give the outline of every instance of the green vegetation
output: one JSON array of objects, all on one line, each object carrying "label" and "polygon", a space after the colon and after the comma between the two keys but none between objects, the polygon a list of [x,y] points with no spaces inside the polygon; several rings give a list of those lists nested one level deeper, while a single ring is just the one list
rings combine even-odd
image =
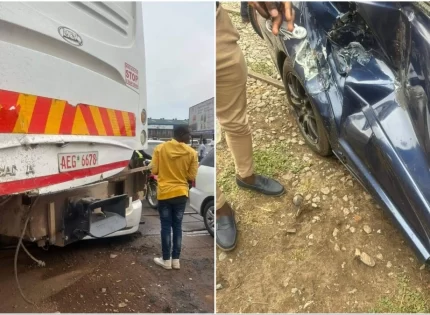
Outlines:
[{"label": "green vegetation", "polygon": [[398,281],[398,286],[394,294],[390,297],[384,297],[380,299],[375,307],[370,310],[371,313],[429,313],[430,311],[429,301],[425,298],[423,294],[417,290],[414,289],[409,286],[409,281],[405,276],[401,276]]},{"label": "green vegetation", "polygon": [[292,153],[290,149],[280,146],[276,146],[278,147],[273,147],[261,149],[254,150],[254,159],[255,163],[256,173],[264,175],[271,177],[276,177],[277,175],[287,173],[285,172],[290,171],[295,174],[299,172],[308,165],[303,161],[296,157]]},{"label": "green vegetation", "polygon": [[274,71],[274,67],[267,64],[267,62],[262,61],[250,62],[248,61],[247,63],[249,68],[253,71],[264,75],[271,76],[275,74]]}]

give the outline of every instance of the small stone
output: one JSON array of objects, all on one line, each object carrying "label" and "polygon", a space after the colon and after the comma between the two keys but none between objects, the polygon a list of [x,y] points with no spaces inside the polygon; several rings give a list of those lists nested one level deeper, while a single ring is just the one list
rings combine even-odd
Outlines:
[{"label": "small stone", "polygon": [[346,202],[348,202],[348,198],[346,194],[342,199]]},{"label": "small stone", "polygon": [[308,201],[313,197],[311,196],[313,195],[309,194],[307,196],[306,194],[305,200]]},{"label": "small stone", "polygon": [[383,255],[380,253],[379,252],[376,256],[377,259],[382,260],[383,260]]},{"label": "small stone", "polygon": [[101,291],[103,293],[105,293],[106,292],[106,288],[102,288]]},{"label": "small stone", "polygon": [[362,252],[358,249],[355,249],[355,253],[354,254],[356,258],[360,257],[361,253]]},{"label": "small stone", "polygon": [[371,227],[369,225],[365,225],[364,224],[363,229],[367,234],[370,234],[372,231]]},{"label": "small stone", "polygon": [[253,240],[252,242],[252,246],[256,247],[255,246],[259,243],[258,242],[257,240]]},{"label": "small stone", "polygon": [[127,304],[123,302],[119,303],[118,306],[119,308],[123,308],[127,306]]},{"label": "small stone", "polygon": [[218,285],[217,283],[216,290],[220,290],[224,288],[223,287],[222,284],[219,283]]},{"label": "small stone", "polygon": [[326,187],[324,188],[322,188],[321,191],[324,195],[326,195],[330,193],[330,188]]},{"label": "small stone", "polygon": [[295,234],[296,233],[296,229],[294,228],[290,228],[292,229],[287,229],[286,232],[288,234]]},{"label": "small stone", "polygon": [[332,237],[337,237],[339,231],[336,227],[333,231],[332,235],[334,236]]},{"label": "small stone", "polygon": [[354,289],[348,292],[349,294],[353,294],[357,292],[357,289]]},{"label": "small stone", "polygon": [[285,139],[285,137],[284,136],[280,136],[279,139],[279,140],[284,141]]},{"label": "small stone", "polygon": [[381,230],[379,228],[377,231],[378,234],[381,234]]},{"label": "small stone", "polygon": [[293,294],[295,294],[300,291],[299,290],[298,288],[292,288],[291,293]]},{"label": "small stone", "polygon": [[354,221],[357,223],[361,221],[362,219],[362,217],[358,215],[354,215]]},{"label": "small stone", "polygon": [[298,144],[300,145],[304,145],[306,143],[304,142],[305,141],[299,140]]},{"label": "small stone", "polygon": [[360,259],[365,265],[372,267],[374,267],[376,263],[374,259],[366,253],[365,252],[361,252]]},{"label": "small stone", "polygon": [[346,247],[342,246],[341,249],[342,251],[346,251]]},{"label": "small stone", "polygon": [[317,203],[321,202],[320,201],[320,197],[316,197],[312,199],[312,202]]},{"label": "small stone", "polygon": [[84,298],[84,297],[81,293],[80,298]]},{"label": "small stone", "polygon": [[286,277],[288,278],[284,279],[283,284],[284,287],[288,287],[289,283],[289,281],[292,279],[290,277]]},{"label": "small stone", "polygon": [[303,307],[303,309],[305,309],[310,306],[310,305],[314,303],[313,301],[309,301],[306,303],[305,304]]},{"label": "small stone", "polygon": [[110,258],[113,259],[117,257],[119,255],[114,254],[110,254]]},{"label": "small stone", "polygon": [[191,281],[194,279],[190,278],[188,279]]},{"label": "small stone", "polygon": [[311,233],[308,237],[308,239],[314,239],[314,235],[312,234]]},{"label": "small stone", "polygon": [[338,244],[335,244],[334,249],[334,250],[338,252],[339,250],[340,252],[340,248]]},{"label": "small stone", "polygon": [[294,205],[296,206],[300,206],[302,204],[303,200],[303,196],[300,194],[298,194],[294,196],[293,201]]},{"label": "small stone", "polygon": [[388,261],[386,266],[387,268],[391,268],[392,267],[392,263],[389,261]]},{"label": "small stone", "polygon": [[354,227],[350,227],[350,229],[349,229],[351,233],[355,233],[356,229]]},{"label": "small stone", "polygon": [[313,208],[317,208],[318,206],[316,203],[312,203],[311,205]]},{"label": "small stone", "polygon": [[426,266],[424,263],[422,266],[421,265],[419,269],[421,270],[424,270]]},{"label": "small stone", "polygon": [[344,269],[345,268],[346,262],[344,262],[341,264],[341,268]]},{"label": "small stone", "polygon": [[284,179],[287,180],[291,180],[294,176],[294,174],[290,173],[287,174],[281,177]]},{"label": "small stone", "polygon": [[350,214],[350,213],[349,209],[345,208],[343,210],[344,215],[346,216]]},{"label": "small stone", "polygon": [[227,258],[227,254],[225,252],[221,252],[219,256],[219,261],[223,261]]}]

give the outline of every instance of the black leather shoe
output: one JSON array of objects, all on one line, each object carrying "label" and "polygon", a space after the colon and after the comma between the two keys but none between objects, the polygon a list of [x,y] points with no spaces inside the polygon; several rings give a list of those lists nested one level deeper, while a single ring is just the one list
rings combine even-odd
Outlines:
[{"label": "black leather shoe", "polygon": [[282,195],[285,191],[284,187],[277,181],[273,179],[260,175],[255,175],[255,183],[251,185],[246,183],[236,176],[236,182],[238,186],[248,189],[256,191],[265,195],[274,196],[278,196]]},{"label": "black leather shoe", "polygon": [[233,250],[236,246],[237,238],[237,230],[236,225],[235,218],[234,214],[229,216],[221,216],[216,219],[216,242],[218,247],[225,251],[229,251]]}]

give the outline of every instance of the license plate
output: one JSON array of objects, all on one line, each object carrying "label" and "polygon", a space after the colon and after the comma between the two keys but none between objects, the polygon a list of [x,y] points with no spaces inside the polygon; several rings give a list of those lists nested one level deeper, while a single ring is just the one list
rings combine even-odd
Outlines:
[{"label": "license plate", "polygon": [[58,158],[59,172],[66,172],[70,171],[90,168],[94,167],[98,165],[98,152],[94,151],[95,152],[77,153],[72,153],[58,154]]}]

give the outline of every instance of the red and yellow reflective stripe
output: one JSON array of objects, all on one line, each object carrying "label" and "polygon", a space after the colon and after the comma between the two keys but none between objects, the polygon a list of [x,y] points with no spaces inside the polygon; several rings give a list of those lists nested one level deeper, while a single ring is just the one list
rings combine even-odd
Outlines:
[{"label": "red and yellow reflective stripe", "polygon": [[40,134],[61,135],[80,135],[103,136],[113,136],[134,137],[136,134],[136,117],[134,113],[100,107],[92,105],[80,104],[76,106],[70,105],[67,101],[26,94],[3,90],[0,89],[0,133]]}]

